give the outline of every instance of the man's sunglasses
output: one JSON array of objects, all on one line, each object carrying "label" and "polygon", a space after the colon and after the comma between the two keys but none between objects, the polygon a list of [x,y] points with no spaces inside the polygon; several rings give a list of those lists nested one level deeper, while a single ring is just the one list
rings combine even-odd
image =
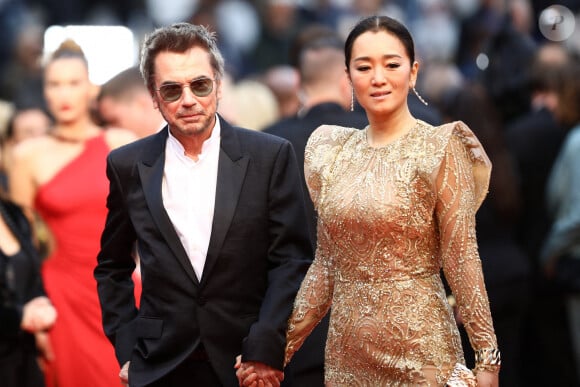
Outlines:
[{"label": "man's sunglasses", "polygon": [[179,83],[168,83],[164,84],[158,89],[155,90],[159,92],[162,99],[167,102],[172,102],[176,101],[180,99],[182,95],[184,86],[189,86],[193,94],[198,97],[203,97],[207,96],[212,92],[214,80],[210,78],[204,77],[202,78],[198,78],[193,80],[186,85]]}]

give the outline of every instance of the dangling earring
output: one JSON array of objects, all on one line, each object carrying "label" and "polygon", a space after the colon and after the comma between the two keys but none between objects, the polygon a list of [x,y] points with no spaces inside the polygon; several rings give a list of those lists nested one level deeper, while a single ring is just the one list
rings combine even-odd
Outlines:
[{"label": "dangling earring", "polygon": [[351,86],[351,100],[350,111],[353,112],[354,110],[354,90]]},{"label": "dangling earring", "polygon": [[415,88],[415,86],[413,86],[412,89],[413,91],[417,97],[423,104],[427,106],[428,104],[421,96],[417,91]]}]

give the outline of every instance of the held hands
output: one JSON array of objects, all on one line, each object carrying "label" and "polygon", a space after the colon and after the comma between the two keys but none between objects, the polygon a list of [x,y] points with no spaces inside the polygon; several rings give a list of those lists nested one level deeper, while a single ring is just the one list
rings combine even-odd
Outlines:
[{"label": "held hands", "polygon": [[21,326],[22,329],[31,333],[36,333],[49,330],[55,323],[57,316],[56,310],[47,297],[41,296],[43,297],[37,297],[31,300],[24,305]]},{"label": "held hands", "polygon": [[279,387],[284,378],[283,372],[275,369],[263,363],[250,361],[248,362],[242,362],[240,354],[236,359],[236,363],[234,367],[237,371],[236,372],[240,387]]}]

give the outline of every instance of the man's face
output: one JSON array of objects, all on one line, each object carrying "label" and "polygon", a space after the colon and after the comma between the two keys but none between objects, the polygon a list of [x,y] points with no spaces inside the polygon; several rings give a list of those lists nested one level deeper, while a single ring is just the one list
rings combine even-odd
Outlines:
[{"label": "man's face", "polygon": [[[215,80],[215,74],[210,62],[209,52],[200,47],[194,47],[184,53],[166,52],[159,53],[155,59],[154,66],[154,86],[156,90],[166,84],[176,83],[182,85],[182,94],[176,101],[165,101],[158,90],[153,91],[153,104],[158,108],[171,130],[173,135],[178,138],[182,137],[199,136],[208,138],[215,123],[218,102],[221,97],[221,82]],[[206,96],[195,95],[189,87],[189,82],[204,77],[213,79],[213,90]]]}]

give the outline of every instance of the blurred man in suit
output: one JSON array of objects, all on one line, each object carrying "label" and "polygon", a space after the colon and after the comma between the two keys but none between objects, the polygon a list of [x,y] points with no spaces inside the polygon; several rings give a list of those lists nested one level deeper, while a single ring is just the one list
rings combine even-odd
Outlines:
[{"label": "blurred man in suit", "polygon": [[108,126],[124,128],[132,131],[141,138],[159,131],[165,124],[164,120],[160,112],[154,105],[148,90],[140,73],[138,67],[131,67],[119,73],[102,85],[97,100],[97,105],[99,117]]}]

